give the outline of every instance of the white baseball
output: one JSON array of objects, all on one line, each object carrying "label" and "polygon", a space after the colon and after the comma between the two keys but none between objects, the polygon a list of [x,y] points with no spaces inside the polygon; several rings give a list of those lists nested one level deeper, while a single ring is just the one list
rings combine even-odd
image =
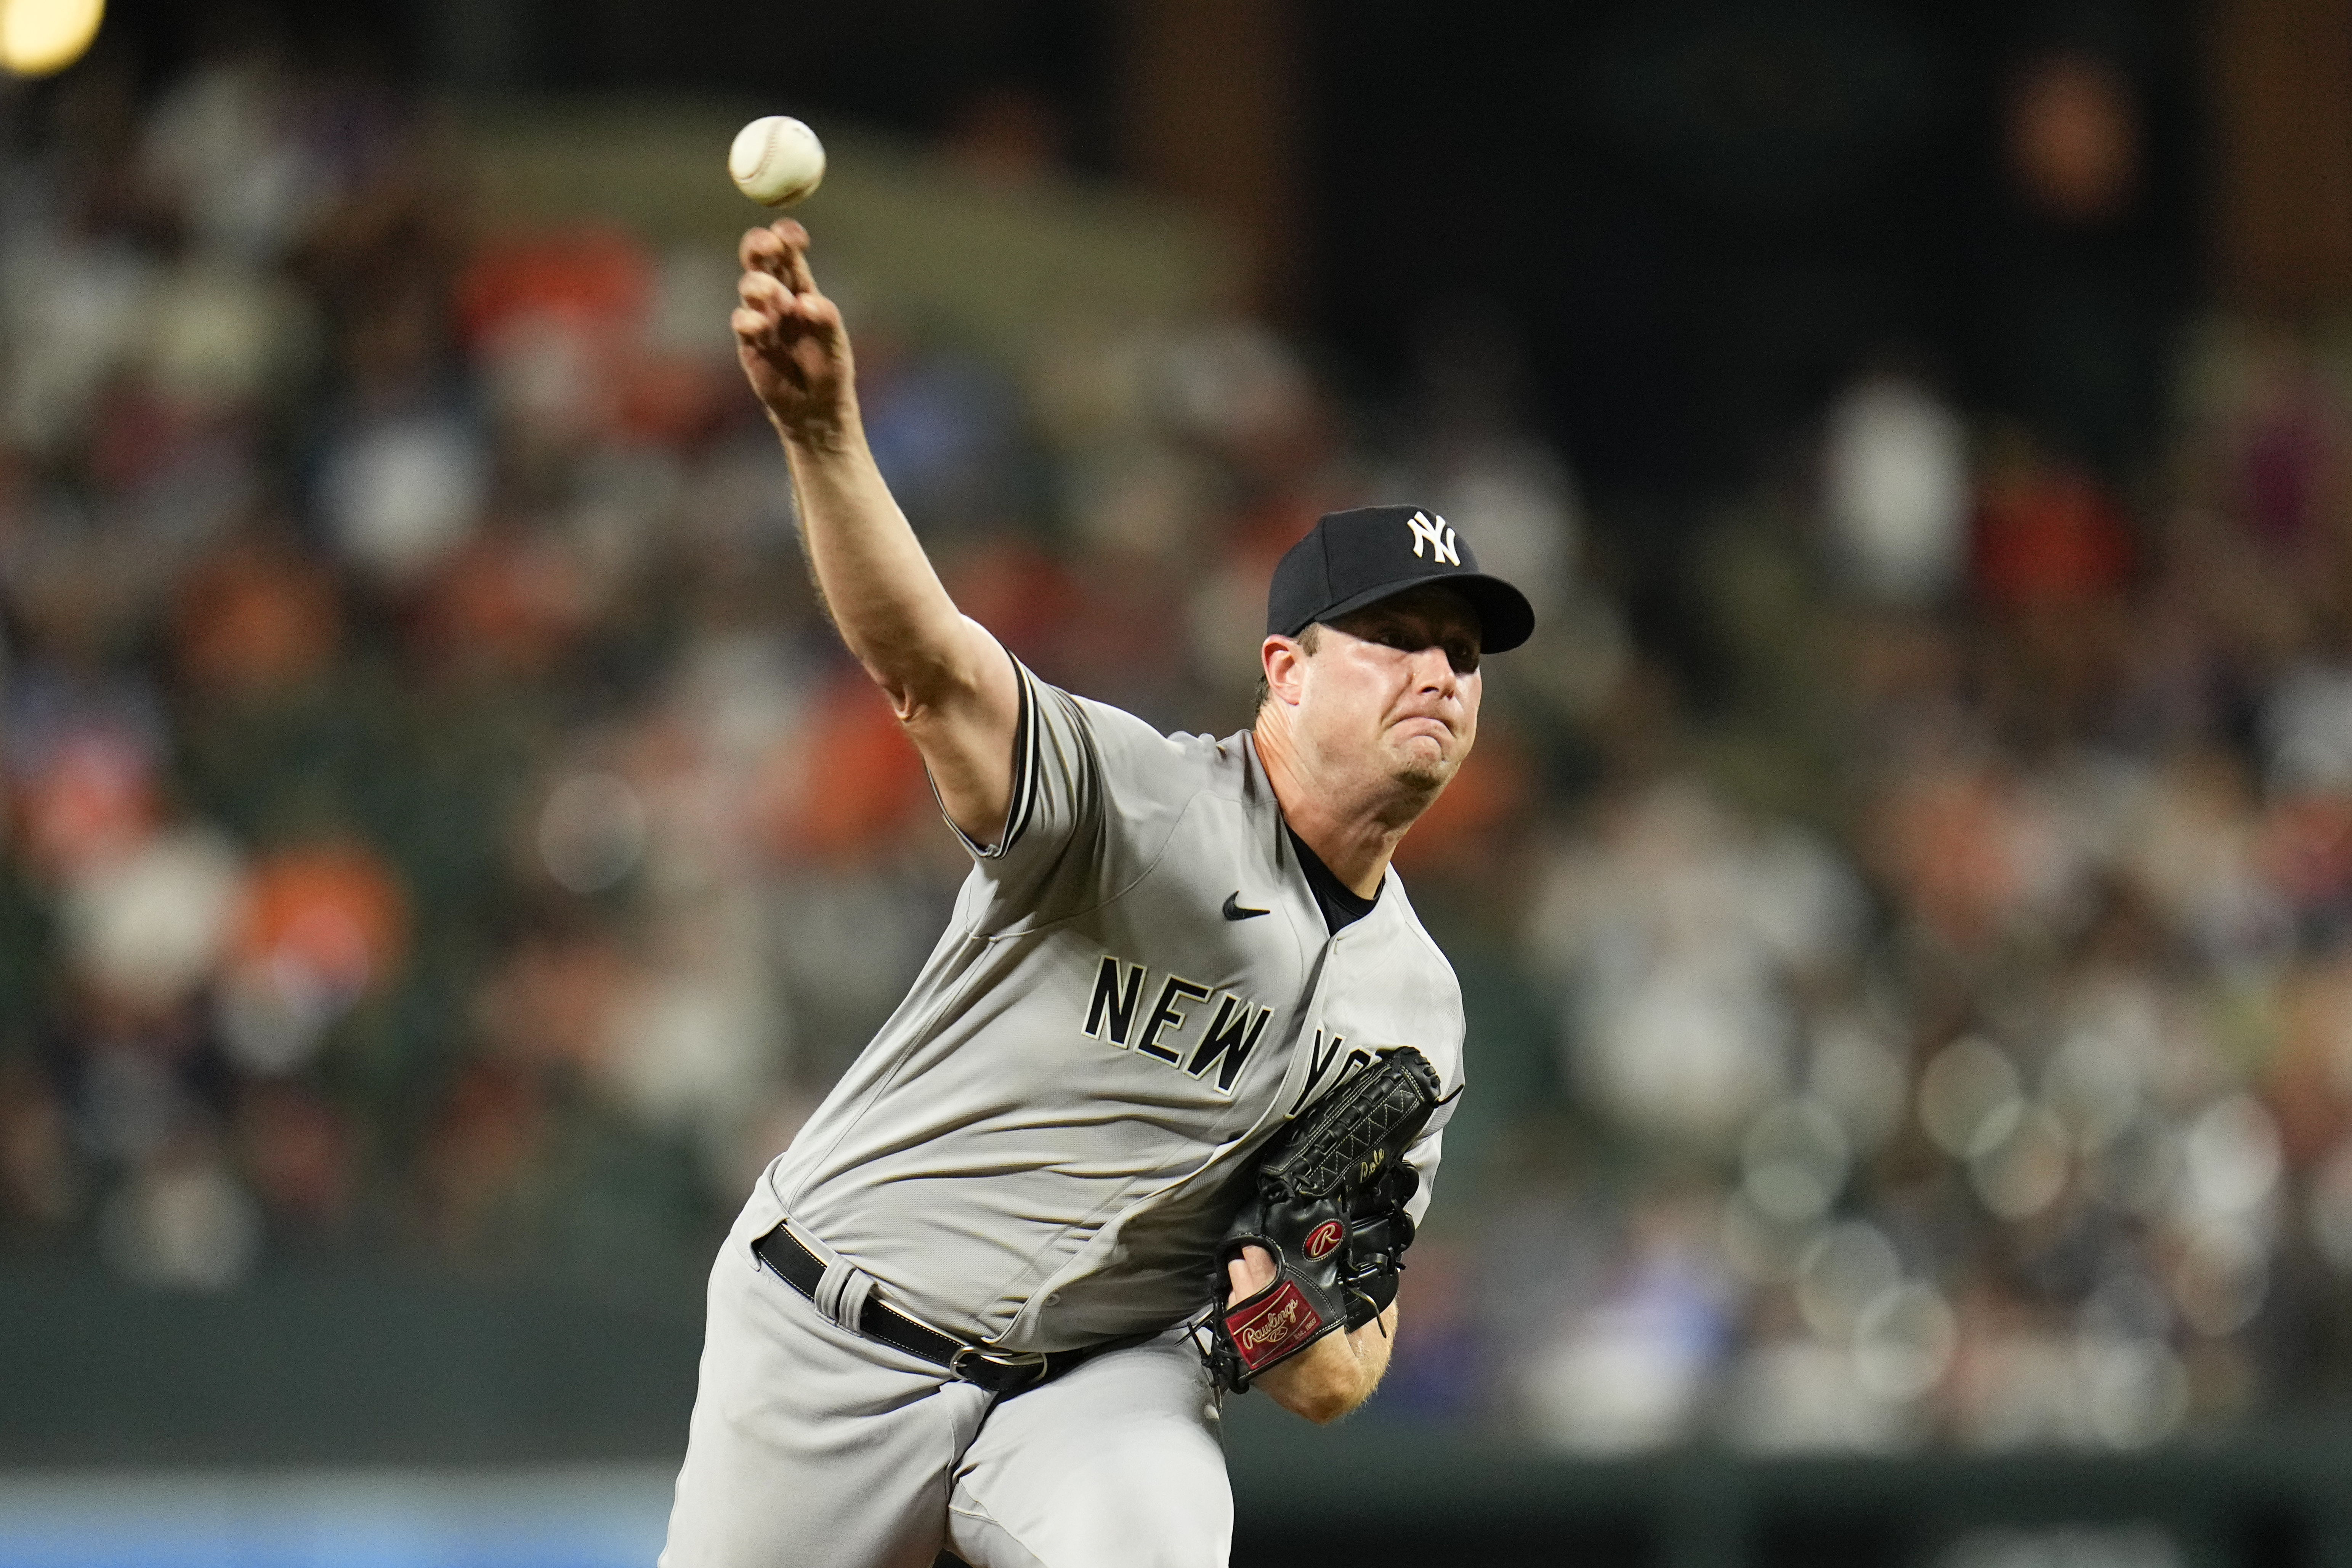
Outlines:
[{"label": "white baseball", "polygon": [[729,171],[735,184],[750,198],[772,207],[787,206],[805,197],[818,187],[825,171],[825,153],[815,133],[801,121],[787,116],[767,116],[747,124],[735,138],[729,155]]}]

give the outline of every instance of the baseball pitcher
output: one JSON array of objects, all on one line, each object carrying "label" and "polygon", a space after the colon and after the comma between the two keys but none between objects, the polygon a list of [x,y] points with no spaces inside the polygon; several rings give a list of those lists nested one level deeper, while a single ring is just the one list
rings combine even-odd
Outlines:
[{"label": "baseball pitcher", "polygon": [[1427,1199],[1463,1068],[1460,990],[1389,865],[1399,841],[1463,764],[1476,737],[1482,656],[1523,643],[1534,618],[1519,591],[1478,569],[1467,539],[1426,508],[1378,507],[1326,516],[1280,563],[1271,585],[1255,721],[1225,739],[1171,734],[1040,680],[951,602],[881,479],[861,431],[848,335],[809,270],[806,231],[788,220],[745,235],[734,327],[742,366],[782,440],[809,562],[835,625],[922,753],[945,817],[973,860],[950,923],[908,994],[756,1187],[711,1271],[699,1383],[663,1568],[928,1568],[943,1550],[979,1568],[1213,1568],[1228,1561],[1233,1511],[1217,1427],[1221,1399],[1250,1389],[1318,1424],[1360,1405],[1382,1376],[1397,1329],[1395,1275]]}]

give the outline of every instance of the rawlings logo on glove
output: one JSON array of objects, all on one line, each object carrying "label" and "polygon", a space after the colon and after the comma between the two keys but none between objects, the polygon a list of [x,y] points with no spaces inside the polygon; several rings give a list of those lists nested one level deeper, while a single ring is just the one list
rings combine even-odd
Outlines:
[{"label": "rawlings logo on glove", "polygon": [[[1423,1055],[1412,1047],[1393,1047],[1322,1099],[1277,1139],[1217,1249],[1211,1275],[1212,1307],[1202,1328],[1203,1355],[1218,1384],[1238,1394],[1256,1376],[1339,1328],[1354,1329],[1372,1321],[1393,1300],[1402,1256],[1414,1234],[1405,1205],[1418,1188],[1418,1175],[1401,1160],[1439,1106],[1439,1079]],[[1265,1288],[1230,1306],[1228,1264],[1254,1244],[1273,1257],[1276,1275]]]},{"label": "rawlings logo on glove", "polygon": [[1324,1319],[1309,1306],[1296,1283],[1285,1281],[1275,1288],[1270,1297],[1252,1299],[1258,1304],[1236,1310],[1228,1315],[1227,1324],[1241,1359],[1253,1373],[1311,1342],[1324,1328]]}]

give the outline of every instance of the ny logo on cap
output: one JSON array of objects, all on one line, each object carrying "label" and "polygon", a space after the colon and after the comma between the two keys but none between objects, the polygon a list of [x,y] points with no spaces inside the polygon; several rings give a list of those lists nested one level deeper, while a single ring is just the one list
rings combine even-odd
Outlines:
[{"label": "ny logo on cap", "polygon": [[1408,521],[1412,539],[1412,552],[1416,558],[1423,558],[1424,542],[1428,545],[1436,563],[1458,566],[1462,563],[1455,546],[1456,533],[1441,516],[1433,521],[1417,510]]}]

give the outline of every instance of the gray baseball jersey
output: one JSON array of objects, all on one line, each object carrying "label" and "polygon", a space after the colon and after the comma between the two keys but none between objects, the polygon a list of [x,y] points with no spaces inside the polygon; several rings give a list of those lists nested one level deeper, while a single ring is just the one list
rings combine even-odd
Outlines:
[{"label": "gray baseball jersey", "polygon": [[[1462,1084],[1463,1017],[1458,983],[1390,871],[1372,911],[1334,934],[1328,930],[1248,734],[1166,737],[1126,712],[1058,690],[1023,668],[1012,804],[995,845],[979,846],[950,923],[909,994],[759,1184],[745,1216],[750,1235],[784,1216],[872,1278],[885,1299],[948,1332],[1013,1350],[1055,1350],[1167,1327],[1203,1304],[1204,1268],[1260,1144],[1383,1045],[1419,1047],[1451,1095]],[[1443,1112],[1407,1156],[1423,1176],[1413,1217],[1424,1211],[1441,1149]]]}]

